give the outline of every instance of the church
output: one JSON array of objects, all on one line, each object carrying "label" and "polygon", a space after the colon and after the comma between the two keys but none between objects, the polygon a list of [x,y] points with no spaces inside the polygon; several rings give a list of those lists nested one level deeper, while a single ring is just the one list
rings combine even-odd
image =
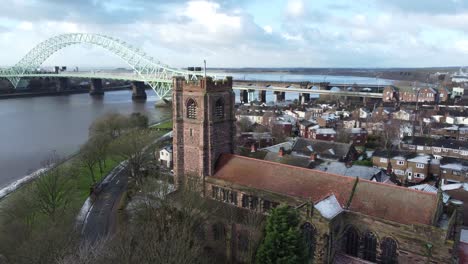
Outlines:
[{"label": "church", "polygon": [[[175,77],[173,85],[173,159],[176,185],[178,189],[192,179],[200,183],[200,195],[241,212],[249,211],[267,215],[271,208],[283,204],[296,208],[300,213],[302,223],[301,228],[306,238],[311,263],[457,263],[457,244],[462,213],[460,205],[442,203],[442,193],[430,193],[325,172],[235,155],[235,95],[232,88],[232,77],[221,80],[213,80],[209,76],[195,81],[187,81],[182,77]],[[248,263],[248,243],[255,243],[246,238],[245,232],[249,227],[231,218],[221,216],[206,225],[204,239],[211,241],[212,251],[223,255],[232,263]]]}]

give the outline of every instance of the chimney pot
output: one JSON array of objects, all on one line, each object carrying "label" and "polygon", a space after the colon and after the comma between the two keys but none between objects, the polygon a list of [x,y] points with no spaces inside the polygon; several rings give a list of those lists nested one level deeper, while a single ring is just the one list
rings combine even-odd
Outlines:
[{"label": "chimney pot", "polygon": [[284,155],[284,148],[282,147],[280,147],[279,151],[278,155],[279,153],[279,157],[283,157]]}]

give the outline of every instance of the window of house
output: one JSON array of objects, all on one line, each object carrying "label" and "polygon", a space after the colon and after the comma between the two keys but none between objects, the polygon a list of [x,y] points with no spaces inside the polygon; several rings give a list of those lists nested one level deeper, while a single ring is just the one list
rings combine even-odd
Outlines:
[{"label": "window of house", "polygon": [[187,110],[187,114],[186,112],[187,118],[192,119],[196,119],[197,111],[197,106],[196,102],[192,99],[189,99],[187,102],[187,107],[186,105]]},{"label": "window of house", "polygon": [[412,150],[416,149],[415,148],[415,145],[408,145],[408,148]]},{"label": "window of house", "polygon": [[459,171],[454,171],[456,170],[452,171],[452,174],[458,176],[462,175],[461,174],[461,172]]},{"label": "window of house", "polygon": [[349,255],[357,257],[358,256],[359,246],[359,236],[358,232],[355,228],[351,226],[347,230],[345,234],[344,245],[345,253]]},{"label": "window of house", "polygon": [[389,162],[388,161],[387,158],[380,158],[380,162],[385,163]]},{"label": "window of house", "polygon": [[442,152],[448,152],[448,149],[446,148],[441,149],[444,151]]},{"label": "window of house", "polygon": [[395,169],[394,172],[396,175],[404,175],[404,171],[402,170]]},{"label": "window of house", "polygon": [[400,160],[398,160],[397,163],[399,165],[403,165],[406,163],[404,161]]},{"label": "window of house", "polygon": [[237,205],[237,192],[233,191],[228,191],[230,192],[229,197],[229,203],[236,205]]},{"label": "window of house", "polygon": [[468,155],[468,151],[461,151],[461,155],[465,155],[464,156]]},{"label": "window of house", "polygon": [[387,237],[386,239],[385,237],[381,243],[381,263],[386,264],[396,264],[397,262],[397,245],[396,241],[391,238]]},{"label": "window of house", "polygon": [[414,174],[415,178],[420,178],[421,179],[422,178],[423,179],[425,175],[420,173],[416,173]]},{"label": "window of house", "polygon": [[417,150],[424,150],[424,147],[422,146],[417,146]]},{"label": "window of house", "polygon": [[427,150],[431,150],[431,147],[427,146],[424,148]]},{"label": "window of house", "polygon": [[425,167],[424,164],[420,163],[417,163],[416,166],[418,168],[424,168]]},{"label": "window of house", "polygon": [[433,147],[434,152],[441,152],[441,148],[434,147],[434,149]]},{"label": "window of house", "polygon": [[459,150],[453,150],[453,153],[457,154],[458,152],[459,154]]},{"label": "window of house", "polygon": [[221,98],[216,101],[215,106],[214,113],[215,117],[219,118],[223,118],[224,116],[224,103],[222,99],[223,98]]},{"label": "window of house", "polygon": [[305,243],[309,261],[314,259],[316,246],[316,236],[317,232],[315,227],[308,222],[306,222],[301,226],[302,234],[304,238]]},{"label": "window of house", "polygon": [[371,232],[368,232],[364,235],[363,240],[363,259],[368,260],[366,261],[376,262],[376,258],[377,242],[376,236]]}]

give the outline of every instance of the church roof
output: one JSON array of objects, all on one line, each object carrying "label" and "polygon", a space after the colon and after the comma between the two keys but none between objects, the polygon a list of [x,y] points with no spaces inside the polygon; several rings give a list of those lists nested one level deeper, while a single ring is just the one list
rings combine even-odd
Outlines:
[{"label": "church roof", "polygon": [[404,224],[423,224],[430,225],[437,208],[437,194],[423,192],[406,188],[359,179],[355,187],[356,178],[337,175],[319,171],[272,162],[260,160],[229,154],[222,154],[217,162],[216,171],[213,178],[255,189],[268,191],[288,196],[311,200],[315,204],[334,194],[336,199],[344,209],[349,202],[348,210]]}]

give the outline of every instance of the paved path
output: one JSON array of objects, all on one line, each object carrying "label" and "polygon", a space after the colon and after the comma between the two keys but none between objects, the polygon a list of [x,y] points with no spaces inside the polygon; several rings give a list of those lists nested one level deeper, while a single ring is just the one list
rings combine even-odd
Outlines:
[{"label": "paved path", "polygon": [[[118,215],[118,209],[119,203],[123,195],[127,188],[128,176],[127,172],[125,169],[125,163],[121,163],[118,167],[114,168],[104,181],[101,193],[97,196],[94,202],[85,216],[82,228],[82,232],[84,239],[90,242],[93,242],[100,238],[104,237],[115,232]],[[154,141],[154,143],[168,139],[172,134],[169,132]]]},{"label": "paved path", "polygon": [[103,184],[104,186],[102,191],[96,198],[85,219],[82,229],[82,233],[85,239],[91,242],[93,242],[102,237],[104,237],[115,231],[119,204],[121,198],[127,187],[128,177],[124,166],[119,165],[119,167],[113,170],[112,174],[107,177]]}]

